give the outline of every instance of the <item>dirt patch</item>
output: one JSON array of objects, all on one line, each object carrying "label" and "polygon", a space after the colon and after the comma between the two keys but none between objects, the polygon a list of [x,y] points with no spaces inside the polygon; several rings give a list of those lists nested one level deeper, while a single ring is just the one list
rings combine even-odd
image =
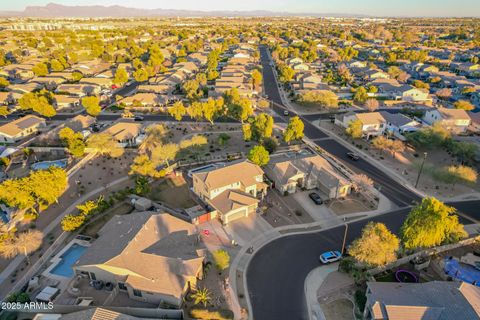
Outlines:
[{"label": "dirt patch", "polygon": [[162,202],[172,207],[177,208],[189,208],[196,205],[195,201],[191,198],[188,184],[183,177],[180,176],[176,177],[168,177],[164,179],[160,180],[152,185],[152,190],[148,198],[153,199],[151,200]]},{"label": "dirt patch", "polygon": [[329,209],[334,213],[338,215],[351,214],[349,213],[365,212],[375,210],[376,206],[359,195],[355,194],[350,194],[347,198],[340,200],[332,200],[329,205]]},{"label": "dirt patch", "polygon": [[102,216],[88,224],[81,233],[81,234],[89,236],[96,238],[99,230],[115,215],[123,215],[132,213],[133,207],[128,203],[124,202],[106,211]]},{"label": "dirt patch", "polygon": [[353,313],[353,303],[349,300],[345,299],[341,299],[325,304],[321,304],[321,308],[325,316],[326,320],[355,320]]}]

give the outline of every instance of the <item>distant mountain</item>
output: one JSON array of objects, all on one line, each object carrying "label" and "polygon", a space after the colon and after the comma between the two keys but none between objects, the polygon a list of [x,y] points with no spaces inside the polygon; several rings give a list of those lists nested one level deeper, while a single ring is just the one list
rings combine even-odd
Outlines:
[{"label": "distant mountain", "polygon": [[122,17],[222,17],[226,16],[231,17],[246,17],[275,16],[290,16],[339,17],[367,17],[364,15],[340,14],[300,13],[277,12],[261,10],[251,11],[209,11],[187,10],[163,9],[150,9],[132,8],[115,5],[113,6],[102,6],[98,5],[90,6],[68,6],[52,3],[42,6],[28,6],[22,11],[0,11],[0,16],[31,17],[113,17],[117,18]]}]

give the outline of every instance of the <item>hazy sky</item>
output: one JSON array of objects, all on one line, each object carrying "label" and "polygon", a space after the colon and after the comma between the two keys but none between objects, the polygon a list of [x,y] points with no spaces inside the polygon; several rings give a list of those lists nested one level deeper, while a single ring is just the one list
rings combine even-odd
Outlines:
[{"label": "hazy sky", "polygon": [[173,0],[57,0],[0,0],[0,10],[20,10],[29,5],[44,5],[51,2],[68,5],[118,5],[141,8],[188,9],[197,10],[264,10],[309,13],[347,13],[366,14],[382,16],[480,16],[480,0]]}]

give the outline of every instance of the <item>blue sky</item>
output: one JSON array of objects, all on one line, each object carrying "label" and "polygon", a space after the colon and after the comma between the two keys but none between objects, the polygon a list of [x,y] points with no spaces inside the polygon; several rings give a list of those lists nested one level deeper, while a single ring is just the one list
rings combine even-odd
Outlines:
[{"label": "blue sky", "polygon": [[346,13],[367,14],[381,16],[480,16],[480,0],[239,0],[177,0],[173,1],[159,0],[45,0],[0,0],[0,10],[20,10],[29,5],[44,5],[50,2],[68,5],[119,5],[140,8],[187,9],[198,10],[263,10],[297,12],[306,13],[312,12],[317,13]]}]

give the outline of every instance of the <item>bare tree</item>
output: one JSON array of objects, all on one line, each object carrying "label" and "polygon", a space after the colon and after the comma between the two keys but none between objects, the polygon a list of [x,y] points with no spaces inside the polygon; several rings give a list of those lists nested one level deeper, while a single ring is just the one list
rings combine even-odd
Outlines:
[{"label": "bare tree", "polygon": [[353,189],[358,192],[364,192],[366,191],[373,186],[373,180],[368,177],[367,175],[363,174],[357,174],[352,177]]},{"label": "bare tree", "polygon": [[365,108],[371,112],[372,112],[378,109],[379,108],[379,104],[378,100],[374,99],[367,99],[365,103]]},{"label": "bare tree", "polygon": [[33,252],[39,249],[42,243],[43,233],[39,231],[35,230],[30,230],[17,235],[12,238],[5,241],[0,248],[0,254],[7,259],[15,257],[20,254],[24,254],[27,259],[27,262],[30,263],[28,255]]}]

